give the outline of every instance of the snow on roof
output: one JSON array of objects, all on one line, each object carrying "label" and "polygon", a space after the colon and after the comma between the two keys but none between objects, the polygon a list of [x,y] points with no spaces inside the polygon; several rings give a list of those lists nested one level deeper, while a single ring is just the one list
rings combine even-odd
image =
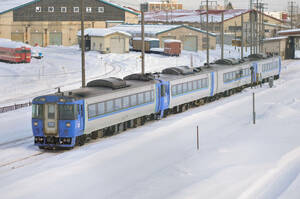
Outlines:
[{"label": "snow on roof", "polygon": [[[171,12],[159,11],[146,12],[145,15],[145,21],[158,21],[163,22],[169,20],[167,21],[180,22],[201,22],[199,21],[205,22],[206,20],[206,16],[205,11],[193,10],[175,10]],[[224,13],[224,20],[227,20],[236,16],[238,16],[249,11],[248,9],[235,9],[233,10],[225,10]],[[217,12],[209,13],[208,20],[215,23],[221,22],[222,18],[221,17],[221,11]],[[201,18],[200,16],[201,13]]]},{"label": "snow on roof", "polygon": [[268,38],[264,39],[264,41],[272,41],[279,40],[286,39],[289,37],[283,36],[282,37],[278,37]]},{"label": "snow on roof", "polygon": [[164,43],[181,43],[181,40],[167,39],[168,40],[164,40]]},{"label": "snow on roof", "polygon": [[285,33],[293,33],[300,32],[300,29],[290,29],[288,30],[278,31],[278,34]]},{"label": "snow on roof", "polygon": [[[159,41],[159,39],[155,38],[145,37],[145,39],[143,40],[148,41]],[[133,40],[140,40],[143,38],[139,37],[134,37]]]},{"label": "snow on roof", "polygon": [[[146,26],[145,24],[145,35],[149,37],[155,37],[157,33],[171,29],[176,28],[182,26],[180,25],[151,25],[147,24]],[[114,30],[127,32],[134,36],[140,36],[141,32],[141,25],[137,24],[122,24],[115,26],[108,29]]]},{"label": "snow on roof", "polygon": [[29,48],[32,47],[22,42],[20,42],[12,41],[8,39],[0,38],[0,47],[10,48],[14,48],[29,47]]},{"label": "snow on roof", "polygon": [[7,11],[20,6],[26,4],[30,2],[33,2],[33,0],[1,0],[0,3],[0,13]]},{"label": "snow on roof", "polygon": [[[131,34],[127,33],[128,32],[114,30],[102,28],[88,28],[90,29],[85,29],[84,33],[85,37],[86,35],[91,36],[106,37],[104,36],[110,35],[116,33],[122,34],[127,36],[131,37]],[[77,36],[81,36],[81,31],[78,31]]]}]

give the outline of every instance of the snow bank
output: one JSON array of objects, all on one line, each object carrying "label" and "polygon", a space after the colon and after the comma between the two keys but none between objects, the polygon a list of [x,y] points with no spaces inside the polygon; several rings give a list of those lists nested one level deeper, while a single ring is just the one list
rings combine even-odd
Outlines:
[{"label": "snow bank", "polygon": [[9,48],[17,48],[26,47],[30,48],[31,46],[26,44],[22,42],[10,41],[12,40],[0,38],[0,47]]}]

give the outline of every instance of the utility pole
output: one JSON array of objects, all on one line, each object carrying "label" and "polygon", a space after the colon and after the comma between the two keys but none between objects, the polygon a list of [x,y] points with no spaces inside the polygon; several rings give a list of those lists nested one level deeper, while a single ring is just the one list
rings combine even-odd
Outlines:
[{"label": "utility pole", "polygon": [[208,12],[208,0],[206,0],[206,31],[207,35],[206,33],[207,39],[206,37],[207,49],[207,67],[210,67],[209,54],[209,31],[208,33],[209,27]]},{"label": "utility pole", "polygon": [[244,56],[243,52],[244,54],[243,50],[244,52],[244,17],[242,13],[241,15],[241,58],[242,60]]},{"label": "utility pole", "polygon": [[292,0],[290,2],[289,0],[288,7],[290,14],[291,23],[290,26],[291,24],[291,29],[293,29],[293,20],[294,10],[296,6],[296,2]]},{"label": "utility pole", "polygon": [[142,50],[141,54],[142,64],[141,68],[142,66],[141,72],[143,76],[145,73],[145,50],[144,35],[144,13],[147,9],[147,4],[145,3],[143,4],[141,4],[141,29],[142,45]]},{"label": "utility pole", "polygon": [[223,61],[224,57],[224,11],[222,12],[222,16],[221,31],[221,58]]},{"label": "utility pole", "polygon": [[86,87],[85,78],[85,43],[84,26],[84,0],[81,0],[81,49],[82,71],[82,88]]},{"label": "utility pole", "polygon": [[250,0],[250,14],[249,12],[250,16],[250,54],[253,54],[253,4],[252,0]]}]

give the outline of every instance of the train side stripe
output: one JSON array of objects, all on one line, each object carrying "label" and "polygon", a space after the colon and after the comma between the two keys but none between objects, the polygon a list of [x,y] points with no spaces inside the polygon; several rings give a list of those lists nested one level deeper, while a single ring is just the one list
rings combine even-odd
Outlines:
[{"label": "train side stripe", "polygon": [[214,78],[215,80],[214,76],[214,72],[211,72],[211,89],[210,96],[213,96],[214,94],[214,87],[215,85]]}]

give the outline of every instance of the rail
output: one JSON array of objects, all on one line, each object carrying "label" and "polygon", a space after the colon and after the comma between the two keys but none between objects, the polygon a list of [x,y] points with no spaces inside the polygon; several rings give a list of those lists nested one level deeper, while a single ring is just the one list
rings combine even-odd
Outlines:
[{"label": "rail", "polygon": [[33,104],[30,102],[26,102],[28,103],[18,104],[12,105],[10,106],[0,107],[0,114],[3,113],[4,113],[20,109],[22,108],[31,106]]}]

